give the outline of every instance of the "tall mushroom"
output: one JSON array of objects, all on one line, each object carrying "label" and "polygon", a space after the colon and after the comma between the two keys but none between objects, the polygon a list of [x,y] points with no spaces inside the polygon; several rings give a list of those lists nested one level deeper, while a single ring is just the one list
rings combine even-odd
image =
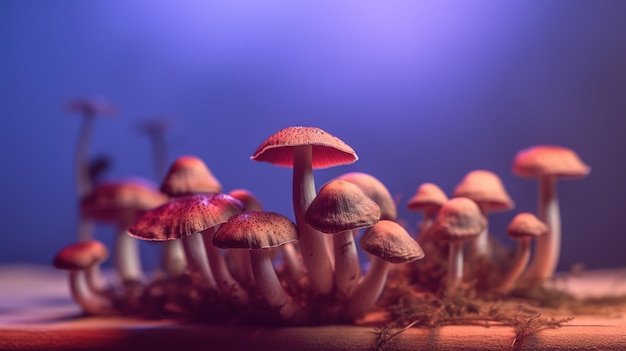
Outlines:
[{"label": "tall mushroom", "polygon": [[396,221],[397,219],[397,208],[393,198],[385,185],[377,178],[369,174],[361,172],[350,172],[341,175],[335,179],[344,180],[356,185],[363,193],[371,199],[379,206],[381,214],[380,219]]},{"label": "tall mushroom", "polygon": [[546,234],[549,230],[546,224],[542,222],[534,215],[527,212],[517,214],[507,228],[507,235],[518,242],[517,250],[510,267],[494,290],[500,293],[507,293],[512,289],[526,267],[530,258],[531,248],[530,240]]},{"label": "tall mushroom", "polygon": [[254,276],[257,286],[256,290],[270,307],[277,313],[281,320],[290,322],[295,321],[301,316],[302,309],[293,298],[286,292],[281,283],[272,264],[270,248],[274,248],[296,240],[298,234],[294,223],[287,218],[274,212],[256,211],[245,211],[232,217],[218,229],[213,239],[214,246],[224,249],[234,250],[243,249],[248,250],[251,259]]},{"label": "tall mushroom", "polygon": [[529,267],[521,279],[530,284],[541,284],[552,276],[556,269],[560,255],[561,237],[560,211],[557,193],[556,181],[560,179],[572,179],[586,177],[590,172],[590,167],[583,162],[573,150],[561,146],[547,145],[538,145],[519,151],[515,156],[512,169],[514,174],[523,178],[532,179],[538,179],[538,218],[549,226],[549,232],[536,240],[534,253]]},{"label": "tall mushroom", "polygon": [[65,247],[56,254],[53,260],[54,268],[68,270],[70,275],[69,279],[71,296],[74,300],[86,313],[94,315],[103,315],[112,313],[112,301],[91,288],[89,282],[89,276],[98,265],[108,257],[108,250],[101,242],[94,240],[85,240]]},{"label": "tall mushroom", "polygon": [[359,245],[365,251],[371,254],[372,263],[350,299],[344,309],[344,317],[348,320],[353,320],[361,317],[371,310],[382,294],[391,264],[409,263],[424,257],[424,253],[420,246],[408,233],[404,228],[395,222],[387,220],[380,220],[379,222],[367,230],[361,239]]},{"label": "tall mushroom", "polygon": [[308,271],[313,291],[319,295],[325,295],[331,293],[333,286],[333,269],[326,240],[323,234],[315,230],[305,222],[305,212],[316,194],[316,191],[312,169],[326,168],[355,162],[358,158],[354,150],[344,142],[319,128],[298,126],[282,129],[265,140],[257,149],[251,157],[252,160],[268,162],[280,166],[293,168],[293,202],[295,217],[299,233],[299,242],[304,264]]},{"label": "tall mushroom", "polygon": [[447,293],[453,293],[463,279],[463,243],[475,239],[483,232],[487,225],[487,221],[477,205],[473,200],[463,197],[457,197],[449,200],[442,206],[436,219],[431,228],[431,233],[436,239],[449,243],[448,266],[448,272],[446,280],[447,288]]},{"label": "tall mushroom", "polygon": [[362,192],[359,187],[345,180],[336,179],[324,184],[308,208],[305,217],[306,222],[314,228],[324,233],[333,234],[335,266],[335,283],[337,294],[341,301],[349,299],[357,285],[360,275],[360,265],[353,232],[355,229],[370,227],[379,221],[381,214],[379,206]]},{"label": "tall mushroom", "polygon": [[[453,197],[465,197],[475,201],[485,217],[490,213],[511,210],[515,206],[499,177],[495,173],[485,170],[475,170],[468,173],[457,186],[453,192]],[[491,257],[489,242],[488,223],[485,229],[472,243],[471,248],[471,254],[475,257]]]}]

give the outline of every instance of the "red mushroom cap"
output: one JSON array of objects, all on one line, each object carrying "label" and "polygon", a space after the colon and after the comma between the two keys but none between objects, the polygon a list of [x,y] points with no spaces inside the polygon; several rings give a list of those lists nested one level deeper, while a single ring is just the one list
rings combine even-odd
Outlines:
[{"label": "red mushroom cap", "polygon": [[161,191],[171,197],[183,196],[200,193],[218,193],[222,191],[221,185],[202,160],[194,156],[181,156],[173,162],[161,186]]},{"label": "red mushroom cap", "polygon": [[260,249],[277,247],[287,243],[292,242],[298,239],[298,234],[296,226],[291,220],[284,216],[274,212],[258,211],[245,211],[232,217],[225,223],[220,228],[215,234],[213,240],[213,244],[217,247],[225,249],[239,248],[246,249]]},{"label": "red mushroom cap", "polygon": [[573,150],[561,146],[547,145],[538,145],[520,151],[515,155],[512,171],[515,175],[525,178],[538,178],[544,176],[555,176],[559,178],[579,178],[584,177],[590,173],[590,167],[583,162]]},{"label": "red mushroom cap", "polygon": [[53,260],[54,267],[61,269],[74,270],[85,269],[95,264],[97,264],[105,260],[108,256],[108,250],[104,244],[96,240],[86,240],[66,246],[66,247],[59,251]]}]

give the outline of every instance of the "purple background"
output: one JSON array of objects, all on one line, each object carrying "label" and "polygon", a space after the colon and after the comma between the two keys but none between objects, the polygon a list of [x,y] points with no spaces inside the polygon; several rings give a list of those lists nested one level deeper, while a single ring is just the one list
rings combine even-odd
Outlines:
[{"label": "purple background", "polygon": [[[0,212],[0,262],[35,262],[48,264],[57,250],[75,239],[75,193],[73,179],[73,155],[80,120],[63,110],[65,100],[78,96],[103,95],[121,108],[118,119],[97,119],[91,154],[109,154],[115,163],[106,179],[140,176],[154,179],[148,140],[136,132],[137,122],[153,116],[174,116],[174,127],[167,137],[171,159],[189,153],[203,158],[226,189],[247,188],[256,194],[268,209],[293,217],[291,206],[291,170],[249,160],[249,156],[266,137],[288,125],[318,126],[348,142],[361,158],[356,164],[315,172],[318,187],[331,178],[349,171],[367,171],[383,181],[394,195],[401,196],[400,215],[413,227],[421,215],[406,211],[406,202],[422,182],[435,182],[449,193],[467,172],[480,168],[498,172],[517,204],[516,210],[490,216],[492,233],[511,245],[503,230],[516,212],[536,210],[536,183],[515,177],[509,172],[513,155],[520,149],[543,142],[573,147],[593,169],[588,179],[560,182],[564,242],[560,270],[580,261],[593,268],[626,265],[624,228],[626,115],[626,2],[614,1],[208,1],[8,1],[0,1],[0,143],[2,152]],[[142,245],[148,267],[156,263],[155,245]],[[97,236],[110,244],[113,227],[99,227]]]}]

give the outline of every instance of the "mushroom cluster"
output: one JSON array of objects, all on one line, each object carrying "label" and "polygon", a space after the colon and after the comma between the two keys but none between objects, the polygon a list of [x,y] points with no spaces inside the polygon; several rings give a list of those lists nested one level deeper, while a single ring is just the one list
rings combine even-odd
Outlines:
[{"label": "mushroom cluster", "polygon": [[[541,285],[553,275],[557,260],[560,231],[555,185],[556,178],[584,176],[590,170],[571,150],[554,146],[539,146],[520,152],[514,163],[514,174],[540,178],[540,205],[537,217],[529,213],[519,213],[508,227],[507,234],[519,243],[514,255],[498,255],[499,246],[491,239],[487,215],[496,211],[513,210],[514,204],[499,177],[490,171],[476,170],[467,174],[449,197],[435,183],[423,183],[406,205],[410,210],[424,212],[418,235],[412,236],[397,215],[396,204],[385,185],[373,176],[362,172],[346,173],[327,182],[317,191],[312,170],[352,163],[358,160],[356,152],[343,141],[321,129],[313,127],[288,127],[272,135],[257,148],[250,159],[293,169],[293,221],[283,214],[266,211],[251,191],[241,188],[224,193],[220,183],[202,160],[193,156],[181,156],[172,163],[159,188],[139,182],[103,183],[84,197],[81,207],[84,217],[115,224],[118,228],[114,257],[122,288],[105,284],[97,273],[98,264],[106,258],[107,252],[99,242],[93,240],[67,246],[55,257],[54,266],[70,271],[70,284],[73,297],[86,313],[95,315],[126,314],[160,317],[181,317],[212,321],[293,325],[332,323],[352,323],[381,306],[388,280],[403,274],[411,289],[447,296],[466,288],[469,281],[484,280],[479,292],[501,296],[520,286]],[[136,239],[164,243],[163,274],[149,281],[141,271]],[[487,267],[496,272],[487,279],[476,267]],[[363,265],[358,255],[368,258],[369,264]],[[530,247],[534,238],[535,250]]]}]

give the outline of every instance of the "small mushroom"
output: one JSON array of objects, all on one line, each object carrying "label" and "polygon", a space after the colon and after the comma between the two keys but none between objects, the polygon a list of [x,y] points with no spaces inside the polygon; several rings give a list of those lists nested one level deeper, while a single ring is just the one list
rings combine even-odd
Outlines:
[{"label": "small mushroom", "polygon": [[549,230],[546,224],[542,222],[534,215],[530,213],[525,212],[516,215],[509,225],[507,231],[507,235],[518,242],[517,249],[510,268],[504,276],[499,284],[494,290],[497,292],[506,294],[512,289],[526,267],[530,258],[531,248],[530,240],[546,234]]},{"label": "small mushroom", "polygon": [[371,265],[345,307],[343,316],[348,320],[353,320],[361,317],[371,310],[382,294],[391,264],[409,263],[424,257],[424,253],[419,245],[408,233],[404,228],[395,222],[387,220],[381,220],[376,224],[368,229],[360,240],[360,248],[371,254]]},{"label": "small mushroom", "polygon": [[297,240],[298,233],[295,224],[287,218],[277,213],[261,211],[245,211],[232,217],[220,227],[213,238],[214,245],[223,249],[236,250],[244,249],[248,250],[251,260],[253,272],[256,283],[256,290],[270,307],[275,310],[282,321],[295,321],[302,317],[302,309],[284,289],[272,264],[270,248],[274,248]]},{"label": "small mushroom", "polygon": [[419,211],[423,212],[423,219],[419,226],[418,239],[426,233],[427,233],[442,206],[448,199],[447,195],[436,184],[427,182],[420,185],[415,194],[409,201],[407,205],[407,208],[412,211]]},{"label": "small mushroom", "polygon": [[299,233],[299,242],[304,264],[308,271],[313,291],[319,295],[325,295],[331,293],[333,286],[332,264],[328,245],[323,234],[315,230],[307,224],[304,218],[306,210],[316,194],[313,173],[313,169],[325,168],[355,162],[358,158],[354,150],[340,139],[318,128],[301,126],[282,129],[265,140],[257,149],[251,157],[252,160],[268,162],[280,166],[293,168],[293,202],[295,217]]},{"label": "small mushroom", "polygon": [[94,240],[86,240],[65,247],[57,253],[53,260],[53,264],[55,268],[69,271],[69,275],[70,291],[73,299],[86,313],[94,315],[104,315],[112,313],[112,304],[111,300],[105,297],[91,287],[89,281],[91,280],[90,275],[96,272],[95,268],[108,257],[108,253],[107,249],[101,242]]},{"label": "small mushroom", "polygon": [[553,276],[557,266],[560,254],[561,238],[560,210],[558,201],[556,181],[560,179],[572,179],[585,177],[590,173],[590,169],[573,150],[561,146],[545,145],[539,145],[522,150],[516,154],[512,170],[515,175],[529,179],[538,179],[539,186],[538,205],[538,218],[545,223],[550,229],[548,233],[538,238],[535,242],[535,249],[529,267],[524,273],[521,279],[530,284],[541,284]]},{"label": "small mushroom", "polygon": [[393,198],[385,185],[377,178],[369,174],[361,172],[351,172],[341,175],[335,179],[344,180],[356,185],[363,193],[371,199],[379,206],[381,214],[380,219],[396,221],[397,219],[397,208]]},{"label": "small mushroom", "polygon": [[437,217],[430,230],[432,235],[437,239],[449,243],[448,266],[448,274],[446,279],[447,289],[447,293],[453,293],[456,289],[463,278],[463,243],[474,239],[483,232],[487,225],[487,221],[477,205],[473,200],[463,197],[457,197],[449,200],[442,206]]}]

